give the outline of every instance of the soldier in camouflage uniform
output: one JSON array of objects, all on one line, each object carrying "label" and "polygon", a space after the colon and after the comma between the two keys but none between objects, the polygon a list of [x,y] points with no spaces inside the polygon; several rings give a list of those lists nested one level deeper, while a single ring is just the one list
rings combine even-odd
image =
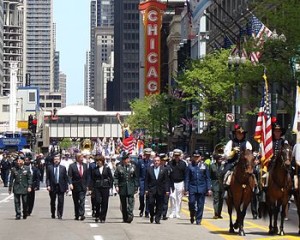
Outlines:
[{"label": "soldier in camouflage uniform", "polygon": [[122,161],[117,167],[114,174],[114,182],[116,190],[118,193],[120,198],[122,214],[123,218],[123,222],[131,223],[133,219],[134,199],[134,194],[137,193],[138,187],[138,176],[136,166],[130,162],[129,153],[124,151],[121,155]]},{"label": "soldier in camouflage uniform", "polygon": [[21,217],[21,200],[22,198],[23,214],[23,219],[26,219],[28,214],[27,212],[28,208],[27,197],[28,192],[31,192],[32,180],[32,176],[29,167],[25,166],[24,165],[24,159],[20,157],[18,157],[17,161],[17,165],[11,169],[11,174],[9,184],[9,193],[10,195],[13,189],[14,196],[14,200],[16,215],[16,220],[19,220]]}]

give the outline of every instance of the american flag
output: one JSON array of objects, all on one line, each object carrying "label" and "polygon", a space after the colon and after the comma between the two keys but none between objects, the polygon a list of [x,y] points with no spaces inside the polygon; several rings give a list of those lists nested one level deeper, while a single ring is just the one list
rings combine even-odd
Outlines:
[{"label": "american flag", "polygon": [[124,138],[122,144],[123,142],[123,150],[128,151],[130,153],[132,153],[135,148],[136,140],[133,135],[128,136],[130,137]]},{"label": "american flag", "polygon": [[264,80],[264,94],[262,98],[261,105],[259,110],[255,131],[254,138],[259,144],[260,142],[261,159],[263,167],[267,167],[273,155],[272,129],[272,124],[270,110],[271,107],[268,87],[268,83],[267,78],[265,72],[263,76]]},{"label": "american flag", "polygon": [[[256,41],[256,47],[257,49],[261,49],[263,46],[263,45],[267,38],[268,38],[272,35],[272,31],[265,26],[257,17],[253,15],[251,19],[252,32],[252,36]],[[256,50],[250,54],[250,59],[252,63],[258,63],[261,56],[261,52],[260,50]]]}]

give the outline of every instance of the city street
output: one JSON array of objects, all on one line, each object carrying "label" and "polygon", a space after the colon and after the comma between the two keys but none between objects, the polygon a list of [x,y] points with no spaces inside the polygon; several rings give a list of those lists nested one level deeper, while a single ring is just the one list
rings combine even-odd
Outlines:
[{"label": "city street", "polygon": [[[216,220],[212,219],[213,214],[211,198],[207,198],[203,221],[201,225],[191,225],[189,221],[188,214],[187,203],[183,202],[183,209],[181,215],[181,219],[170,219],[165,221],[161,221],[161,225],[155,224],[150,224],[149,219],[138,217],[138,197],[136,198],[135,213],[136,216],[131,224],[122,223],[121,213],[119,209],[119,198],[116,196],[110,198],[110,203],[106,223],[95,223],[91,215],[91,207],[88,196],[86,204],[86,214],[87,218],[83,221],[74,221],[72,196],[65,196],[65,206],[63,220],[51,219],[50,213],[49,198],[47,191],[43,188],[36,193],[36,200],[33,214],[25,220],[15,220],[15,215],[13,203],[13,196],[7,194],[7,188],[0,187],[0,210],[1,214],[0,223],[0,239],[23,240],[35,240],[39,239],[48,240],[80,240],[116,240],[165,239],[183,239],[187,240],[202,239],[299,239],[298,233],[298,221],[294,204],[292,203],[289,216],[289,220],[285,222],[285,228],[286,236],[270,236],[267,234],[268,228],[268,222],[261,220],[252,220],[252,215],[248,213],[246,217],[245,226],[246,237],[240,237],[235,234],[228,234],[228,217],[227,213],[223,212],[224,219],[220,219]],[[223,210],[227,211],[226,205]]]}]

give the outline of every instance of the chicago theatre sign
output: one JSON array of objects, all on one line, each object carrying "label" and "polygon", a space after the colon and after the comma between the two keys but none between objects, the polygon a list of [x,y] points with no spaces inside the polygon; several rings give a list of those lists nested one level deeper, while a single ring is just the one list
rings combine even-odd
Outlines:
[{"label": "chicago theatre sign", "polygon": [[143,16],[143,20],[145,28],[145,90],[145,95],[156,94],[160,93],[160,83],[161,79],[160,66],[160,43],[161,37],[162,17],[167,5],[157,0],[147,0],[139,4],[139,9]]}]

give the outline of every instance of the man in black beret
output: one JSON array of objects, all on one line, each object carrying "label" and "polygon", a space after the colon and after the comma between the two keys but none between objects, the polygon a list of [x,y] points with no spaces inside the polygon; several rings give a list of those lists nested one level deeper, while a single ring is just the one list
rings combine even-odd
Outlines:
[{"label": "man in black beret", "polygon": [[131,223],[133,220],[134,196],[137,192],[139,183],[138,180],[138,175],[136,170],[136,166],[130,162],[130,155],[127,151],[123,151],[120,156],[122,160],[120,164],[116,168],[114,175],[114,182],[115,188],[120,198],[122,212],[123,222]]}]

